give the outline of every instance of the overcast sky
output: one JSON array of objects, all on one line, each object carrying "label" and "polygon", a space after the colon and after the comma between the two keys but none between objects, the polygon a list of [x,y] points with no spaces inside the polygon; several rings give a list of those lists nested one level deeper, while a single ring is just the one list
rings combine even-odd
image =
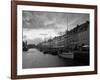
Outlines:
[{"label": "overcast sky", "polygon": [[87,21],[88,19],[89,21],[89,15],[87,14],[71,13],[67,13],[53,12],[45,12],[41,11],[43,12],[37,11],[38,12],[34,11],[23,11],[22,16],[23,32],[23,37],[24,39],[33,40],[33,43],[35,39],[35,42],[37,38],[37,40],[39,39],[41,41],[47,38],[51,38],[57,36],[58,36],[65,32],[67,29],[70,30],[75,27],[76,27],[77,24],[81,24]]}]

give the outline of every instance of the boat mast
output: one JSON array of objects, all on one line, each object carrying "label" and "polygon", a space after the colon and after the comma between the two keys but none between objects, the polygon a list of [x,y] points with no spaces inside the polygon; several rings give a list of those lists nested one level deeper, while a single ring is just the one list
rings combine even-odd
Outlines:
[{"label": "boat mast", "polygon": [[68,37],[68,15],[67,18],[67,28],[66,32],[67,30],[66,34],[67,38],[66,36],[66,47],[68,47],[68,39],[67,41]]}]

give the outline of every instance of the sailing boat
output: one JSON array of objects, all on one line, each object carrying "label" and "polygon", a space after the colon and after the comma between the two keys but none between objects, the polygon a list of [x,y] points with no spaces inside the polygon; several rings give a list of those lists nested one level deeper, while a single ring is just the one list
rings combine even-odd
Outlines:
[{"label": "sailing boat", "polygon": [[[57,55],[63,58],[74,59],[74,53],[72,51],[69,51],[69,50],[67,52],[66,51],[59,54]],[[67,16],[67,30],[66,30],[66,36],[68,36],[68,16]],[[66,44],[68,44],[68,40],[67,39],[65,39],[65,46],[63,46],[68,48],[68,45],[66,46]],[[68,37],[67,37],[68,38]]]}]

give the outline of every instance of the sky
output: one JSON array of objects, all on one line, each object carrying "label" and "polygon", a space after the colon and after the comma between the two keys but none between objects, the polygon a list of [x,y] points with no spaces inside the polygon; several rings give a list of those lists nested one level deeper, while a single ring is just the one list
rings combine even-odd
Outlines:
[{"label": "sky", "polygon": [[74,28],[74,26],[75,28],[78,23],[79,25],[87,21],[88,20],[89,22],[89,14],[71,13],[69,13],[65,12],[67,13],[62,12],[64,13],[60,12],[46,12],[40,11],[42,12],[38,11],[23,11],[22,14],[22,19],[23,35],[23,39],[25,39],[29,41],[30,43],[37,44],[42,41],[47,40],[56,36],[58,36],[64,34],[64,33],[66,30],[70,30]]}]

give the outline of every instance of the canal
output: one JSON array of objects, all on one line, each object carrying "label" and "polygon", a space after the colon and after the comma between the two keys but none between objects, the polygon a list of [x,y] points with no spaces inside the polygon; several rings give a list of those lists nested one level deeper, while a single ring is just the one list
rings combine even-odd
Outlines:
[{"label": "canal", "polygon": [[48,53],[49,54],[43,54],[45,53],[41,52],[38,50],[34,48],[31,48],[33,49],[29,49],[28,51],[22,53],[22,61],[23,69],[30,68],[38,68],[53,67],[60,67],[75,66],[80,66],[83,64],[81,63],[71,59],[63,58],[62,58],[57,55],[53,55]]}]

